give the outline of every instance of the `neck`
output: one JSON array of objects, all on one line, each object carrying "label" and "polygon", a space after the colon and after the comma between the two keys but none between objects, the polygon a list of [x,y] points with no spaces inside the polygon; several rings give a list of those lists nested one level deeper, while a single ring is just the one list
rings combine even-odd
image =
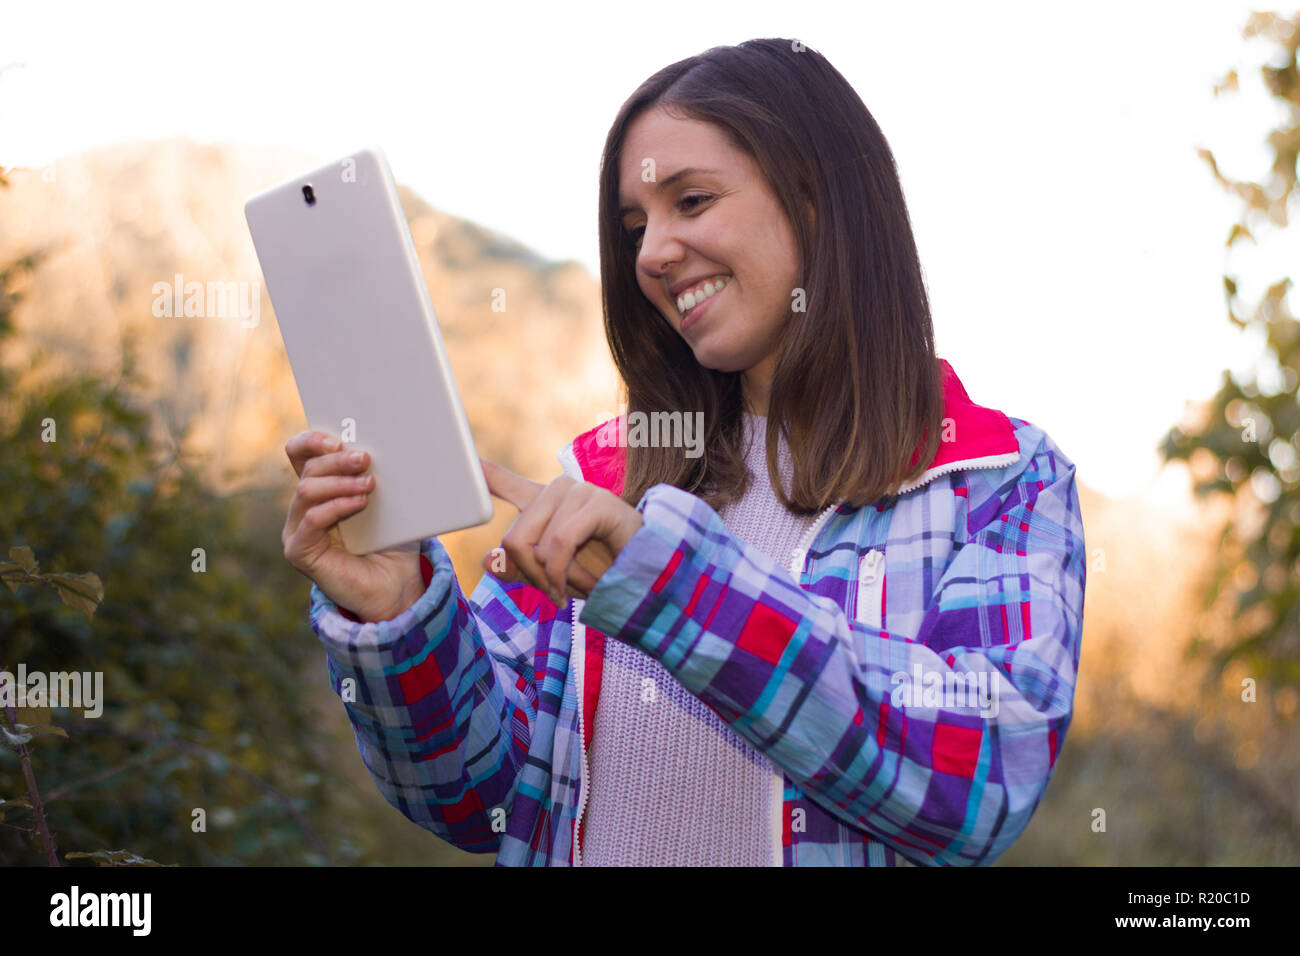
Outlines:
[{"label": "neck", "polygon": [[767,417],[770,392],[776,356],[769,356],[751,369],[742,374],[742,395],[746,411],[761,417]]}]

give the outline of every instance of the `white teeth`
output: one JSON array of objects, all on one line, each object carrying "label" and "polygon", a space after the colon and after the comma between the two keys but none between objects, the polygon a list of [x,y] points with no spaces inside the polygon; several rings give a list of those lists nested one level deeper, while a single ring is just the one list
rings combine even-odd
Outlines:
[{"label": "white teeth", "polygon": [[727,276],[719,278],[717,282],[709,281],[677,298],[678,311],[683,314],[718,292],[728,284],[731,277]]}]

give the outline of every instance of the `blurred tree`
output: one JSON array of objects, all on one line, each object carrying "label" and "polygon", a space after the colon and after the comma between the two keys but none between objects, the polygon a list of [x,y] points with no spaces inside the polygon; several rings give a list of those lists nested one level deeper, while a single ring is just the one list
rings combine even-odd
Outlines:
[{"label": "blurred tree", "polygon": [[[59,851],[123,847],[156,861],[189,865],[365,862],[366,855],[349,832],[353,796],[328,786],[329,746],[316,707],[324,678],[324,656],[307,626],[305,581],[283,561],[278,534],[284,507],[267,491],[220,499],[202,487],[184,456],[159,454],[150,442],[148,416],[133,404],[135,346],[128,342],[122,373],[114,383],[89,375],[40,381],[29,380],[0,361],[0,555],[16,547],[50,572],[94,571],[103,581],[104,599],[93,618],[65,603],[55,589],[24,584],[0,588],[0,663],[12,670],[24,662],[29,672],[103,672],[103,716],[89,717],[77,708],[23,714],[27,724],[57,723],[68,737],[40,736],[28,743],[51,831]],[[0,827],[0,865],[45,862],[40,843],[22,839],[24,809],[11,804]],[[11,314],[39,254],[0,270],[0,359],[14,334]],[[25,795],[25,783],[15,750],[0,745],[0,801]],[[196,810],[203,810],[205,830],[195,830]]]},{"label": "blurred tree", "polygon": [[[1194,489],[1199,497],[1221,492],[1252,495],[1266,515],[1262,522],[1230,524],[1225,530],[1221,560],[1206,605],[1216,604],[1221,594],[1230,595],[1234,621],[1229,641],[1213,641],[1209,633],[1199,633],[1193,647],[1204,650],[1213,643],[1213,660],[1220,672],[1232,661],[1243,661],[1254,675],[1269,678],[1276,686],[1300,684],[1300,444],[1300,406],[1296,389],[1300,379],[1300,326],[1287,304],[1290,277],[1279,277],[1253,305],[1242,307],[1235,276],[1223,276],[1229,319],[1240,329],[1254,328],[1264,332],[1265,352],[1253,373],[1239,381],[1226,370],[1219,392],[1211,399],[1203,425],[1171,428],[1159,447],[1165,461],[1185,459],[1198,477]],[[1297,154],[1300,150],[1300,78],[1297,74],[1297,48],[1300,43],[1300,13],[1289,19],[1273,13],[1253,13],[1242,34],[1274,43],[1277,56],[1262,68],[1263,84],[1283,108],[1284,118],[1266,137],[1274,157],[1270,174],[1263,183],[1231,180],[1222,174],[1211,150],[1199,151],[1218,181],[1242,200],[1241,216],[1228,232],[1227,248],[1243,242],[1257,243],[1268,229],[1281,230],[1288,226],[1288,204],[1297,197]],[[1238,75],[1231,70],[1214,93],[1236,91]]]}]

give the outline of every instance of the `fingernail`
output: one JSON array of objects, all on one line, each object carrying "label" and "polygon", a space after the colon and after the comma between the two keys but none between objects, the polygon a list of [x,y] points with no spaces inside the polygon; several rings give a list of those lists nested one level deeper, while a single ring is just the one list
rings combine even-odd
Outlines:
[{"label": "fingernail", "polygon": [[328,437],[325,441],[325,448],[328,450],[338,450],[341,446],[341,441],[335,437]]},{"label": "fingernail", "polygon": [[360,452],[353,452],[349,457],[349,461],[353,464],[359,464],[362,462],[364,453]]}]

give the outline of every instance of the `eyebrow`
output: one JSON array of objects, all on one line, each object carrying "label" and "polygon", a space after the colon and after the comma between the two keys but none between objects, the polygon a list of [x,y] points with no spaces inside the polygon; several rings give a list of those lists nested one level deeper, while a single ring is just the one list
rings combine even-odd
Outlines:
[{"label": "eyebrow", "polygon": [[[656,183],[656,192],[660,193],[679,180],[692,174],[718,174],[718,170],[690,167],[686,167]],[[627,205],[621,205],[618,210],[618,216],[620,220],[629,212],[635,211],[638,207]]]}]

